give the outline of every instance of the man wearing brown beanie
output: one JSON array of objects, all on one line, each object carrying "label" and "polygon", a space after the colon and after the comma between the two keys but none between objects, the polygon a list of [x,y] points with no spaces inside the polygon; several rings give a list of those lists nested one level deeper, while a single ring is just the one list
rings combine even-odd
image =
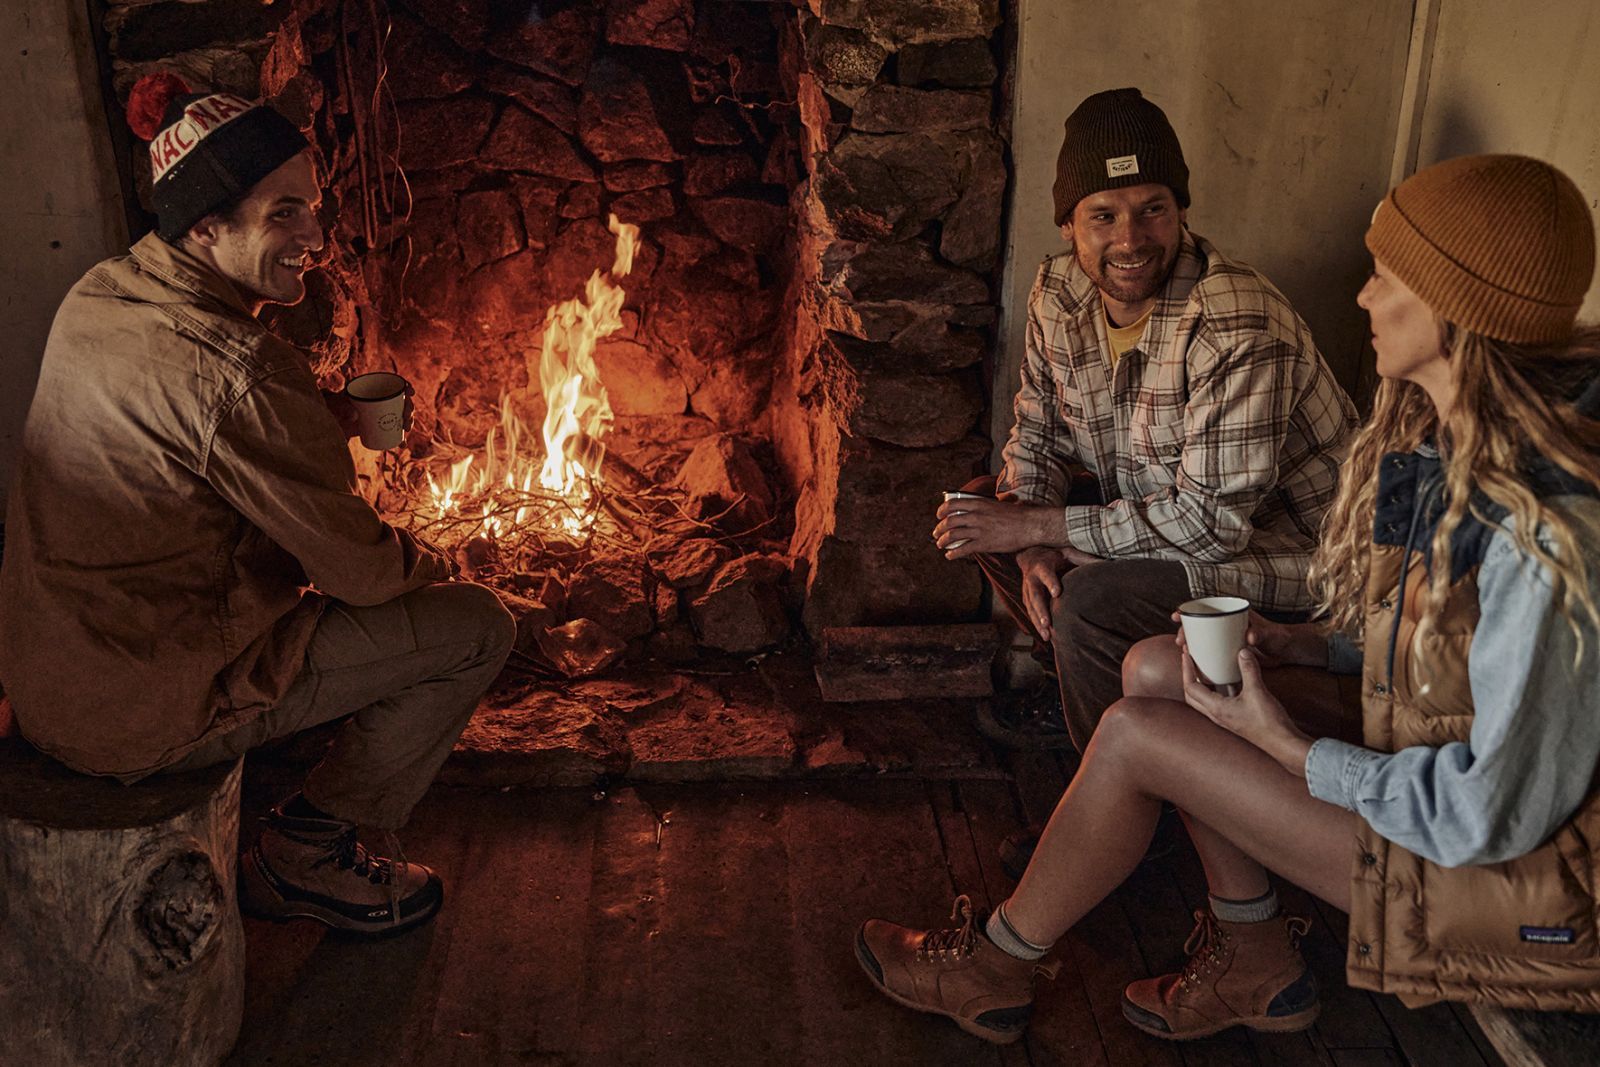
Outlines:
[{"label": "man wearing brown beanie", "polygon": [[1029,298],[1025,353],[1001,475],[967,487],[996,499],[959,500],[942,505],[933,535],[950,559],[975,558],[1006,606],[1053,664],[1060,685],[1032,700],[996,701],[979,718],[986,733],[1015,747],[1085,747],[1103,710],[1121,695],[1120,660],[1134,641],[1171,629],[1170,616],[1182,601],[1202,595],[1239,595],[1263,612],[1292,615],[1312,605],[1305,578],[1318,527],[1333,496],[1341,444],[1355,424],[1355,411],[1319,353],[1307,327],[1272,283],[1185,229],[1189,175],[1177,137],[1161,109],[1130,87],[1093,94],[1067,118],[1054,187],[1055,219],[1073,249],[1045,259]]},{"label": "man wearing brown beanie", "polygon": [[313,725],[349,717],[299,791],[269,811],[258,841],[241,856],[240,904],[270,918],[309,917],[349,933],[381,934],[428,921],[442,904],[442,881],[428,868],[369,854],[357,838],[357,824],[384,831],[399,829],[430,783],[510,650],[515,624],[489,588],[447,581],[456,571],[450,557],[385,522],[357,492],[347,436],[301,352],[269,332],[256,316],[266,303],[294,304],[304,296],[303,275],[324,243],[317,212],[321,196],[309,145],[295,126],[270,108],[223,93],[192,93],[171,75],[151,75],[134,88],[129,120],[149,144],[158,230],[88,272],[65,297],[50,334],[9,500],[6,546],[0,573],[0,667],[21,733],[37,748],[76,770],[126,781],[232,761],[252,747]]}]

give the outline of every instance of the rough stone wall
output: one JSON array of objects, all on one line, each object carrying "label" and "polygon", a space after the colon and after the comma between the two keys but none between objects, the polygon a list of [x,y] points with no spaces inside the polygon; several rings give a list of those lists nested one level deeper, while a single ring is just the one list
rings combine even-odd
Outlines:
[{"label": "rough stone wall", "polygon": [[615,239],[605,228],[609,213],[641,227],[643,242],[626,279],[625,327],[601,345],[595,359],[619,419],[614,445],[650,473],[658,473],[650,444],[688,444],[719,432],[764,438],[781,298],[789,272],[788,191],[798,180],[796,109],[781,83],[777,57],[786,7],[704,0],[584,0],[558,4],[513,0],[389,0],[393,25],[386,83],[393,100],[398,163],[410,185],[410,217],[372,234],[384,313],[375,360],[410,368],[433,403],[418,429],[430,432],[429,415],[459,443],[475,446],[493,423],[499,392],[526,383],[528,354],[538,352],[546,309],[579,293],[590,272],[610,266]]},{"label": "rough stone wall", "polygon": [[998,0],[811,0],[801,24],[805,63],[797,82],[808,157],[808,178],[799,195],[801,224],[795,333],[782,396],[794,399],[774,426],[779,451],[801,480],[792,551],[809,566],[805,623],[814,635],[827,626],[938,621],[968,617],[979,608],[983,583],[974,568],[947,563],[928,538],[941,491],[960,487],[984,462],[990,445],[977,429],[985,403],[982,373],[996,312],[993,290],[1007,177],[1005,144],[996,132],[998,72],[991,41],[1001,21]]}]

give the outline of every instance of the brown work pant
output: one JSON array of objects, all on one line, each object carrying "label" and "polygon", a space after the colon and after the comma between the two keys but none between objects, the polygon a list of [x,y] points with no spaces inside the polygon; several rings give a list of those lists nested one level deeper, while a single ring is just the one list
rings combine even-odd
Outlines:
[{"label": "brown work pant", "polygon": [[335,601],[326,608],[310,642],[304,668],[282,700],[258,719],[208,741],[165,770],[178,772],[236,759],[252,747],[348,715],[322,760],[308,773],[301,791],[313,806],[339,818],[382,829],[399,829],[432,781],[507,657],[515,636],[515,621],[491,589],[465,582],[429,585],[378,605],[360,608]]},{"label": "brown work pant", "polygon": [[[1059,683],[1065,719],[1072,742],[1082,753],[1105,710],[1122,696],[1121,661],[1133,644],[1149,636],[1176,632],[1170,616],[1191,594],[1184,567],[1173,560],[1110,559],[1075,567],[1062,562],[1061,593],[1052,603],[1053,641],[1046,642],[1031,621],[1022,600],[1022,575],[1013,554],[983,554],[974,557],[1003,605],[1035,643],[1037,656],[1048,650]],[[988,475],[964,485],[964,491],[993,496],[997,478]]]}]

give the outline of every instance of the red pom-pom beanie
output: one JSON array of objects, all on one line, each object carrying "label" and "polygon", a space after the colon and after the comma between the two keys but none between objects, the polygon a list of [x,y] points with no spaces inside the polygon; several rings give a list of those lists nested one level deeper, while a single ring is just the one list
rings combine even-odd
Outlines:
[{"label": "red pom-pom beanie", "polygon": [[253,186],[310,145],[295,125],[267,105],[250,103],[229,93],[191,93],[181,79],[164,71],[142,77],[131,92],[126,113],[131,129],[149,142],[153,200],[158,218],[157,232],[165,241],[176,242],[202,217],[239,201]]}]

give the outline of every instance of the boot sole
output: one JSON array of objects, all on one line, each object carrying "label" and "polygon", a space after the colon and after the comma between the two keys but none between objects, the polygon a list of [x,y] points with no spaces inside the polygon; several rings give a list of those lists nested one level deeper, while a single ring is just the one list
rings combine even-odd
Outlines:
[{"label": "boot sole", "polygon": [[1284,1016],[1263,1016],[1231,1020],[1208,1028],[1186,1031],[1180,1034],[1153,1027],[1144,1022],[1140,1016],[1145,1010],[1135,1005],[1124,996],[1122,1003],[1122,1012],[1126,1020],[1137,1029],[1148,1035],[1170,1041],[1185,1041],[1208,1037],[1236,1026],[1243,1026],[1258,1032],[1271,1033],[1297,1032],[1309,1028],[1320,1015],[1320,1002],[1299,1012]]},{"label": "boot sole", "polygon": [[443,901],[442,887],[431,907],[404,918],[400,922],[384,921],[365,923],[308,901],[290,901],[277,892],[257,868],[253,851],[246,851],[239,863],[238,901],[242,914],[280,924],[301,918],[314,920],[337,932],[368,940],[382,939],[407,932],[432,920],[441,908]]},{"label": "boot sole", "polygon": [[887,998],[903,1007],[923,1013],[943,1016],[953,1021],[964,1031],[991,1043],[999,1045],[1010,1045],[1022,1039],[1026,1028],[1013,1031],[997,1031],[960,1017],[952,1013],[908,1000],[887,987],[875,973],[870,953],[859,930],[855,942],[855,951],[858,963],[873,985]]}]

